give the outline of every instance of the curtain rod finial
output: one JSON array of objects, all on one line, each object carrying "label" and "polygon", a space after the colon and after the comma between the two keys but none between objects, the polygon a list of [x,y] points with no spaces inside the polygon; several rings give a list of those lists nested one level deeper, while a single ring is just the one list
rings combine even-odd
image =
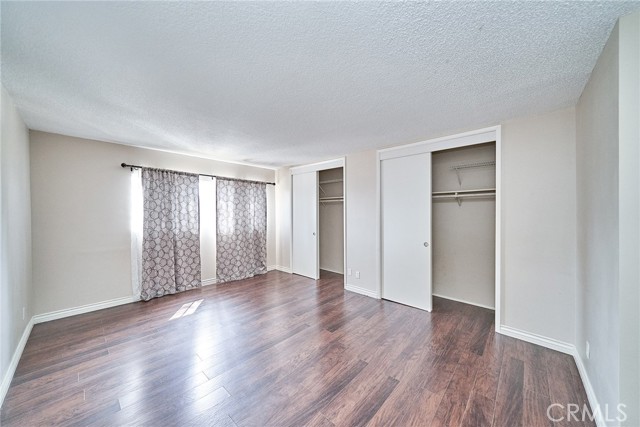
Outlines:
[{"label": "curtain rod finial", "polygon": [[122,162],[124,163],[121,163],[121,167],[125,168],[127,166],[126,163]]}]

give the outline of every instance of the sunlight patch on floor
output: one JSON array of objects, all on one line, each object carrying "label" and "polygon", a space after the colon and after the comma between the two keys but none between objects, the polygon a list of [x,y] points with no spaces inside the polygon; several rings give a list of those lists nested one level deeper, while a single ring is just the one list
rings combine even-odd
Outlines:
[{"label": "sunlight patch on floor", "polygon": [[181,317],[185,317],[190,315],[194,313],[202,302],[204,300],[202,299],[183,304],[182,307],[168,320],[173,320]]}]

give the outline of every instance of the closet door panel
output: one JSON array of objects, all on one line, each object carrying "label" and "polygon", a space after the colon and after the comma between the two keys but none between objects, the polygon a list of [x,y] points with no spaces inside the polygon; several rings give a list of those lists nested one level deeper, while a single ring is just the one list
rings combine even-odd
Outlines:
[{"label": "closet door panel", "polygon": [[381,161],[382,268],[382,297],[386,299],[428,311],[432,309],[431,292],[431,156],[430,152],[416,155],[387,159]]},{"label": "closet door panel", "polygon": [[317,171],[292,175],[292,241],[292,273],[315,279],[319,279],[318,254],[318,184]]}]

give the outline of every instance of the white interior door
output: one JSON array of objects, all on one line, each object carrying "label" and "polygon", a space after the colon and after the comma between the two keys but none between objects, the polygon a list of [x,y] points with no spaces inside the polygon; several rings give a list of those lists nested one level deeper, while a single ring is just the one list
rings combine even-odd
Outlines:
[{"label": "white interior door", "polygon": [[420,154],[382,160],[381,164],[382,256],[382,297],[386,299],[425,310],[432,311],[431,241],[431,153]]},{"label": "white interior door", "polygon": [[292,175],[292,273],[302,275],[314,279],[319,279],[318,253],[318,172],[314,171]]}]

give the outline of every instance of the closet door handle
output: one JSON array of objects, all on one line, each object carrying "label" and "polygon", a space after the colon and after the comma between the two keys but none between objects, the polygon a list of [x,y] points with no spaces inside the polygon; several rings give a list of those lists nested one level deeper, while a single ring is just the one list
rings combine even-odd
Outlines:
[{"label": "closet door handle", "polygon": [[423,243],[424,247],[428,247],[429,245],[429,243],[427,242],[425,242]]},{"label": "closet door handle", "polygon": [[313,232],[312,235],[315,236],[316,234],[317,233]]}]

